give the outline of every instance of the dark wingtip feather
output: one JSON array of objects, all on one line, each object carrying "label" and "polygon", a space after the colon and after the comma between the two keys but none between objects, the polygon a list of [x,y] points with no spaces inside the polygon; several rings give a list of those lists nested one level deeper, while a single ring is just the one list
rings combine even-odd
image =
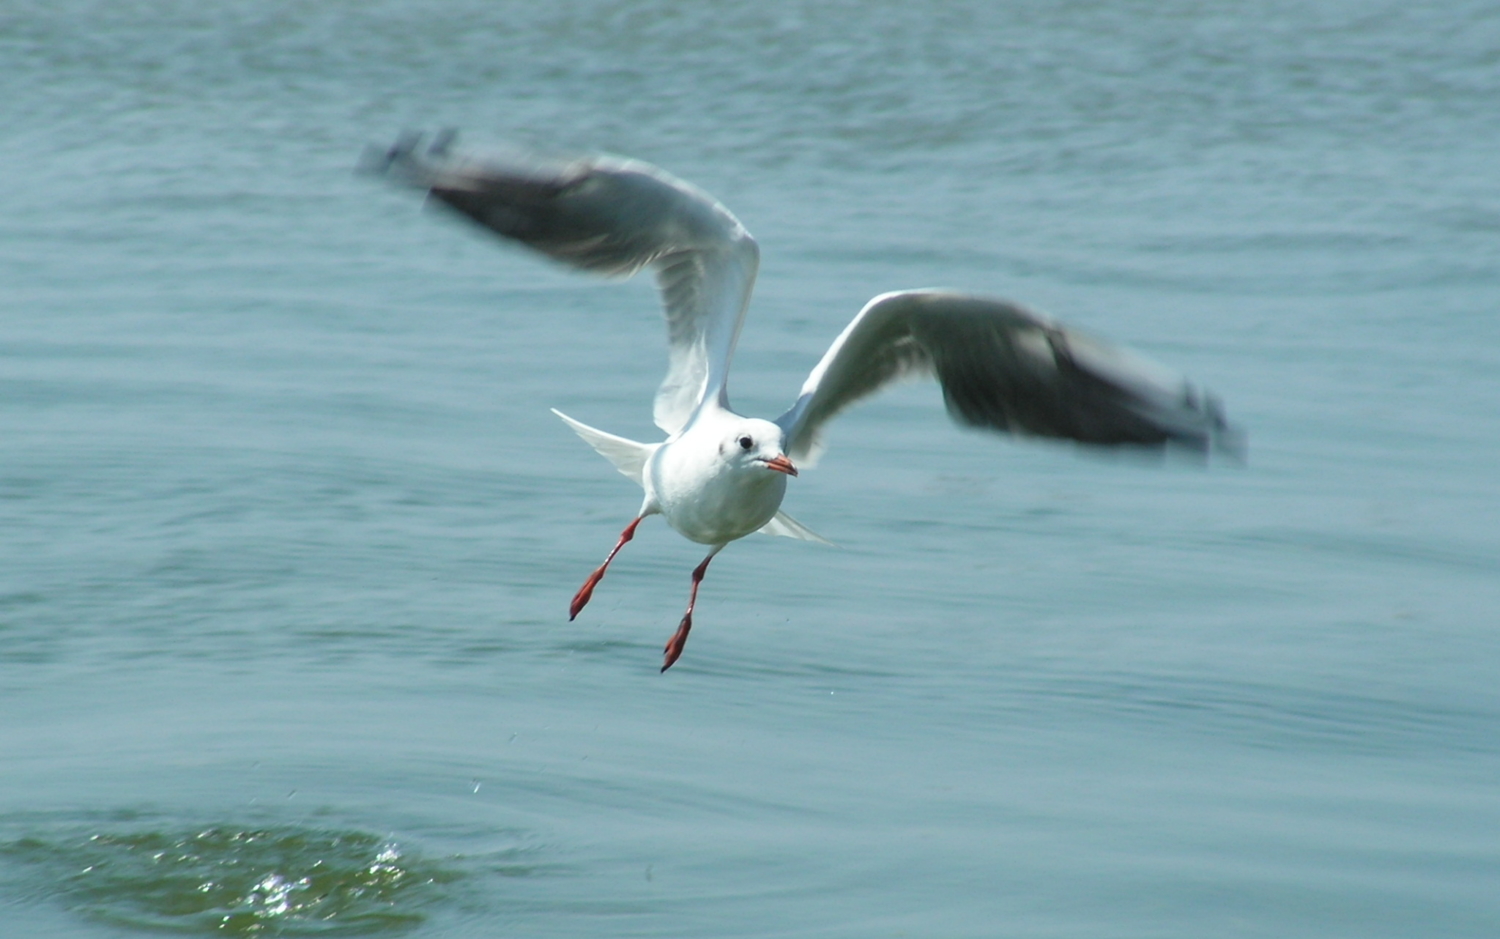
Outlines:
[{"label": "dark wingtip feather", "polygon": [[1206,410],[1211,420],[1208,437],[1205,444],[1205,452],[1224,456],[1238,465],[1245,465],[1248,461],[1248,435],[1241,426],[1229,422],[1224,413],[1222,405],[1217,397],[1208,394],[1205,401]]},{"label": "dark wingtip feather", "polygon": [[1219,397],[1185,383],[1180,404],[1170,410],[1153,413],[1148,409],[1137,412],[1161,430],[1162,437],[1159,443],[1163,449],[1196,454],[1206,462],[1212,457],[1225,458],[1242,466],[1247,460],[1247,437],[1243,429],[1228,420]]},{"label": "dark wingtip feather", "polygon": [[356,167],[356,173],[363,175],[390,176],[418,188],[428,188],[437,172],[433,161],[442,161],[450,156],[451,148],[458,135],[456,129],[446,128],[439,132],[424,149],[422,145],[425,135],[416,131],[404,131],[388,147],[366,146]]}]

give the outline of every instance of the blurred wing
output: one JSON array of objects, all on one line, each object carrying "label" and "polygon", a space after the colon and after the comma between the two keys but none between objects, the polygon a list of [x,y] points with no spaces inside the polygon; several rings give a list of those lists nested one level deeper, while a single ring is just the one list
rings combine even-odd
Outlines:
[{"label": "blurred wing", "polygon": [[394,173],[429,192],[430,197],[498,234],[581,270],[626,277],[649,265],[655,271],[666,317],[670,369],[655,398],[654,421],[670,435],[682,428],[699,404],[712,398],[725,406],[727,373],[757,271],[759,254],[755,241],[732,214],[709,195],[651,165],[637,161],[599,156],[566,161],[520,156],[507,161],[483,162],[449,156],[447,138],[441,138],[424,154],[417,151],[418,138],[408,136],[385,153],[365,158],[368,169]]},{"label": "blurred wing", "polygon": [[1138,356],[1045,319],[1007,301],[934,289],[883,294],[870,301],[836,340],[808,377],[795,404],[776,421],[785,432],[787,453],[795,461],[812,463],[819,450],[818,435],[824,424],[841,411],[898,379],[933,376],[940,382],[949,414],[960,424],[1025,435],[1070,439],[1090,444],[1162,446],[1174,442],[1204,452],[1217,448],[1237,452],[1242,439],[1226,422],[1218,402],[1178,376]]}]

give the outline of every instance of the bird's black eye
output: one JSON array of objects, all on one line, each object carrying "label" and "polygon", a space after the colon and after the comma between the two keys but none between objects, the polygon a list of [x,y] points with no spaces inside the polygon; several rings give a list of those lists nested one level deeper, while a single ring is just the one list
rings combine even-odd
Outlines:
[{"label": "bird's black eye", "polygon": [[741,448],[748,451],[753,445],[753,440],[749,435],[740,437],[738,441]]}]

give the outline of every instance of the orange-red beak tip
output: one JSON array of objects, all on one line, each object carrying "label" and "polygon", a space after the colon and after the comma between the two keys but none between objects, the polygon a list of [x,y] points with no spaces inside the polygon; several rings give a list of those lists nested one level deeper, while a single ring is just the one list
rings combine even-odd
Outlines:
[{"label": "orange-red beak tip", "polygon": [[794,464],[784,455],[779,455],[774,458],[764,461],[766,466],[770,469],[795,477],[799,474]]}]

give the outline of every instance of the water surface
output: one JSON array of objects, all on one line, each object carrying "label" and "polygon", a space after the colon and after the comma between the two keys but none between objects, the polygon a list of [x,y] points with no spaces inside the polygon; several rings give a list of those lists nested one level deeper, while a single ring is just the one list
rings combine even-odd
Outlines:
[{"label": "water surface", "polygon": [[[1489,5],[1020,3],[410,3],[118,4],[65,0],[0,13],[5,81],[0,240],[0,915],[14,935],[216,934],[478,936],[1493,936],[1500,932],[1499,605],[1500,299],[1500,18]],[[940,284],[1016,298],[1174,365],[1216,390],[1251,435],[1247,467],[1100,458],[953,429],[933,388],[902,389],[839,419],[823,465],[794,481],[786,508],[839,547],[749,538],[714,562],[685,659],[656,675],[700,549],[648,523],[576,623],[566,603],[636,508],[638,493],[546,410],[645,440],[664,357],[651,285],[598,283],[505,249],[352,169],[363,145],[448,125],[474,146],[509,141],[607,149],[652,160],[723,198],[763,244],[762,276],[733,374],[734,404],[752,415],[779,414],[824,347],[873,293]]]}]

